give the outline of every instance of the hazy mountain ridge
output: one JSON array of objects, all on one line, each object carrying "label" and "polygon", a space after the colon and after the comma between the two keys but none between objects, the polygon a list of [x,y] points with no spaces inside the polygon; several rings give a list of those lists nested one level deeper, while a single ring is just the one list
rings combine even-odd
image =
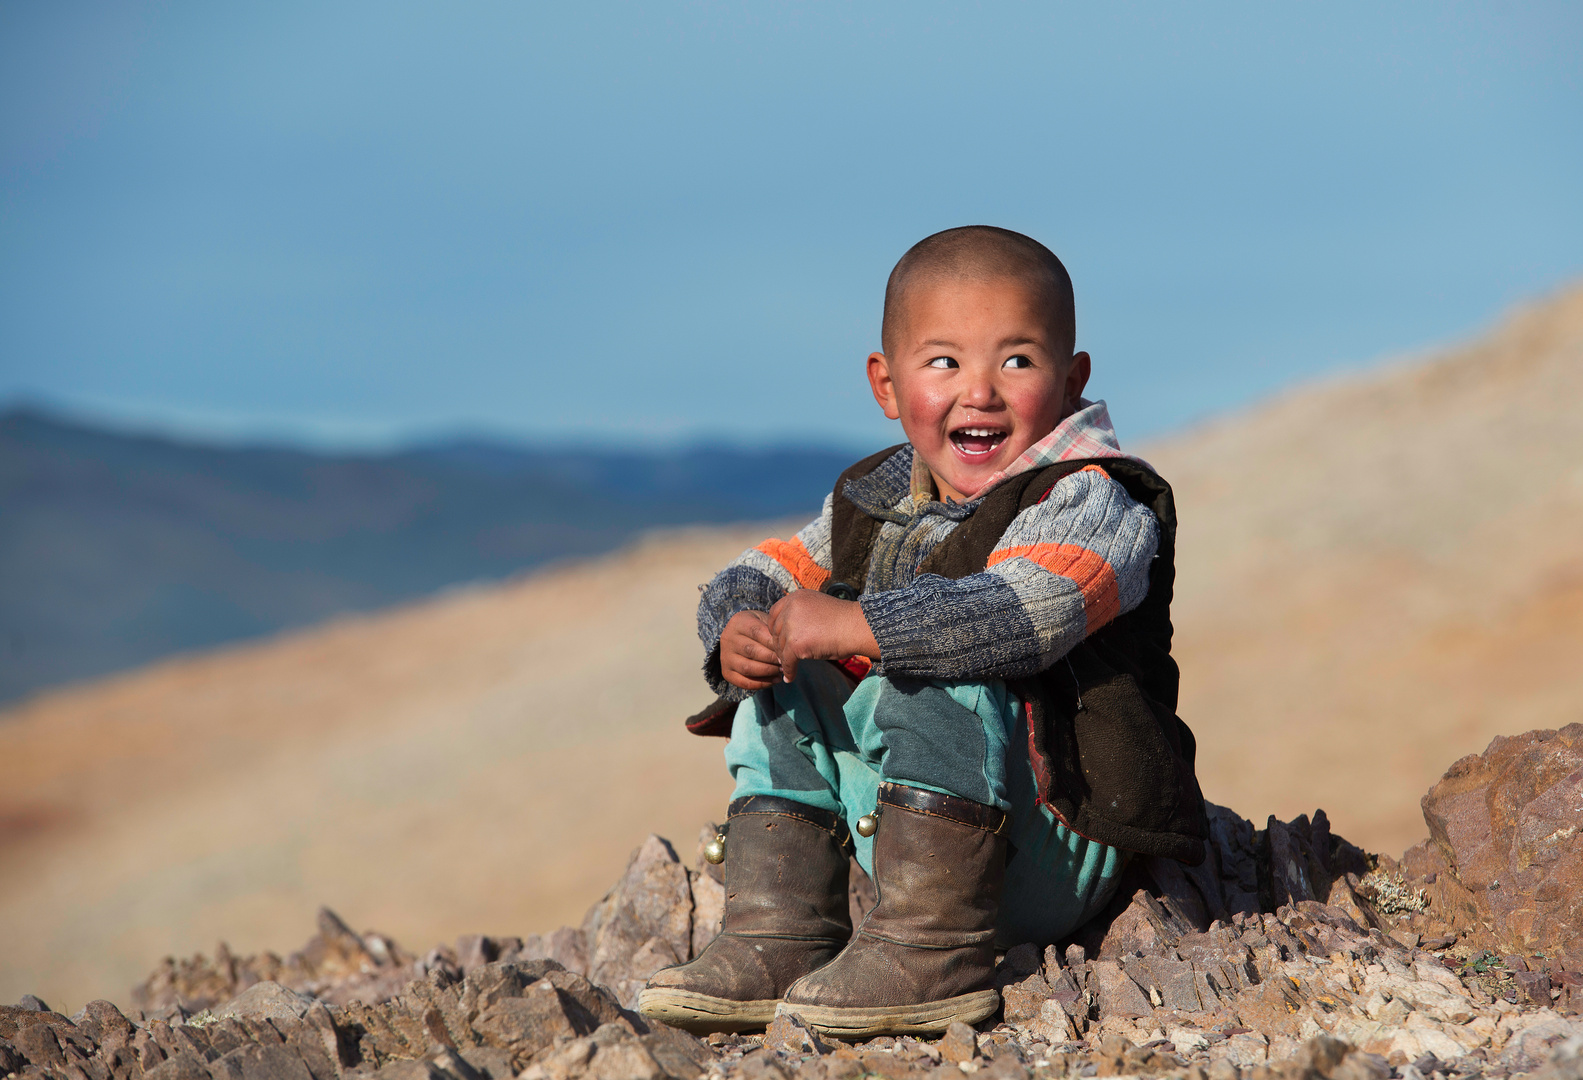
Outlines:
[{"label": "hazy mountain ridge", "polygon": [[815,509],[852,453],[832,449],[703,447],[653,452],[536,449],[479,441],[450,441],[385,455],[329,455],[278,447],[230,448],[108,432],[27,409],[0,414],[0,677],[0,701],[45,685],[122,669],[182,650],[210,646],[408,600],[457,583],[497,579],[553,560],[608,552],[653,526],[763,519]]}]

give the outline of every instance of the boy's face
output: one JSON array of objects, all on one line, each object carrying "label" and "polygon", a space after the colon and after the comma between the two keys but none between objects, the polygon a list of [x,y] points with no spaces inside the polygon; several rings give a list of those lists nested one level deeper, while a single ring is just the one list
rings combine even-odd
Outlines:
[{"label": "boy's face", "polygon": [[995,472],[1006,467],[1074,410],[1089,376],[1090,360],[1085,352],[1065,357],[1048,324],[1048,313],[1039,294],[1019,281],[1008,279],[987,281],[947,280],[917,284],[909,293],[901,326],[893,332],[892,354],[874,353],[868,359],[868,375],[876,399],[890,419],[899,419],[911,444],[931,470],[941,498],[970,499]]}]

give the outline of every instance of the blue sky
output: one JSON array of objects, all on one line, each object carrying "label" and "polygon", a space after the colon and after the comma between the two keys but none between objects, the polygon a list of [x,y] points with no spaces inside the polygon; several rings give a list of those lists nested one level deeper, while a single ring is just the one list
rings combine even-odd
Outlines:
[{"label": "blue sky", "polygon": [[1108,398],[1124,438],[1164,432],[1323,372],[1462,337],[1509,305],[1583,276],[1583,6],[1568,4],[1103,5],[923,3],[807,4],[163,3],[12,0],[0,6],[0,400],[35,400],[119,421],[231,438],[281,437],[361,447],[466,430],[555,443],[710,439],[878,444],[894,434],[866,393],[861,360],[876,345],[884,275],[909,244],[942,227],[983,221],[1030,232],[1062,255],[1077,282],[1080,344],[1095,355],[1094,395]]}]

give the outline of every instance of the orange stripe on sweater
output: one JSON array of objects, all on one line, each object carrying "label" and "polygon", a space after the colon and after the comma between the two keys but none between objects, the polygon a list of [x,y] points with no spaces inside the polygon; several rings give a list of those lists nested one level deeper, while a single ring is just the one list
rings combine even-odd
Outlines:
[{"label": "orange stripe on sweater", "polygon": [[1019,557],[1026,558],[1052,573],[1069,578],[1081,588],[1085,603],[1086,633],[1092,633],[1119,615],[1119,588],[1113,568],[1102,556],[1080,545],[1044,543],[1017,546],[995,551],[989,556],[986,569],[1003,561]]},{"label": "orange stripe on sweater", "polygon": [[818,590],[829,580],[830,572],[816,563],[800,540],[794,538],[789,541],[769,539],[758,545],[757,549],[772,558],[789,572],[801,588]]},{"label": "orange stripe on sweater", "polygon": [[[1109,479],[1109,473],[1103,468],[1096,464],[1091,464],[1076,471],[1079,473],[1093,471]],[[1040,496],[1037,502],[1042,503],[1053,493],[1054,487],[1058,485],[1060,481],[1059,480]]]}]

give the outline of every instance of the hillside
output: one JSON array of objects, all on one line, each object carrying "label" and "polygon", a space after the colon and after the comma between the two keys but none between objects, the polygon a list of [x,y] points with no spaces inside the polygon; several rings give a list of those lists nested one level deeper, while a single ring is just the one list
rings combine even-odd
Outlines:
[{"label": "hillside", "polygon": [[417,598],[451,585],[497,579],[550,561],[611,551],[653,526],[762,519],[817,507],[849,455],[828,450],[706,447],[650,452],[527,448],[479,441],[442,443],[384,455],[331,455],[269,447],[230,448],[106,431],[23,409],[0,413],[0,643],[0,702],[48,685],[120,670],[176,653],[263,635]]},{"label": "hillside", "polygon": [[370,617],[350,617],[302,634],[153,667],[36,698],[0,715],[0,756],[9,774],[0,801],[0,1001],[31,991],[63,1002],[124,993],[158,957],[211,948],[219,938],[252,951],[295,934],[322,902],[417,941],[462,924],[500,932],[566,920],[606,887],[638,837],[653,829],[683,838],[716,813],[729,793],[717,741],[688,737],[679,722],[704,702],[692,623],[697,585],[764,530],[672,533],[615,556]]},{"label": "hillside", "polygon": [[[9,767],[0,807],[0,1001],[31,991],[72,1009],[92,995],[118,997],[162,955],[209,951],[222,936],[240,953],[296,943],[320,902],[408,943],[448,940],[463,932],[524,934],[575,921],[651,830],[684,842],[721,809],[728,787],[717,742],[682,738],[677,723],[703,700],[691,627],[695,586],[763,529],[669,531],[615,555],[254,645],[181,660],[50,693],[0,714],[0,757]],[[1309,388],[1142,452],[1176,483],[1182,524],[1176,616],[1184,680],[1181,712],[1197,732],[1205,794],[1257,822],[1326,808],[1337,832],[1372,850],[1396,852],[1425,834],[1417,800],[1452,759],[1483,749],[1493,735],[1583,720],[1583,452],[1583,289],[1526,310],[1468,347]]]},{"label": "hillside", "polygon": [[1290,817],[1323,802],[1342,833],[1376,850],[1395,851],[1424,833],[1415,798],[1457,756],[1481,750],[1493,735],[1583,721],[1583,390],[1583,289],[1576,288],[1512,316],[1488,336],[1466,347],[1324,385],[1302,388],[1273,403],[1144,451],[1176,487],[1181,521],[1176,612],[1183,691],[1180,711],[1201,737],[1200,773],[1207,791],[1257,820],[1268,812]]}]

